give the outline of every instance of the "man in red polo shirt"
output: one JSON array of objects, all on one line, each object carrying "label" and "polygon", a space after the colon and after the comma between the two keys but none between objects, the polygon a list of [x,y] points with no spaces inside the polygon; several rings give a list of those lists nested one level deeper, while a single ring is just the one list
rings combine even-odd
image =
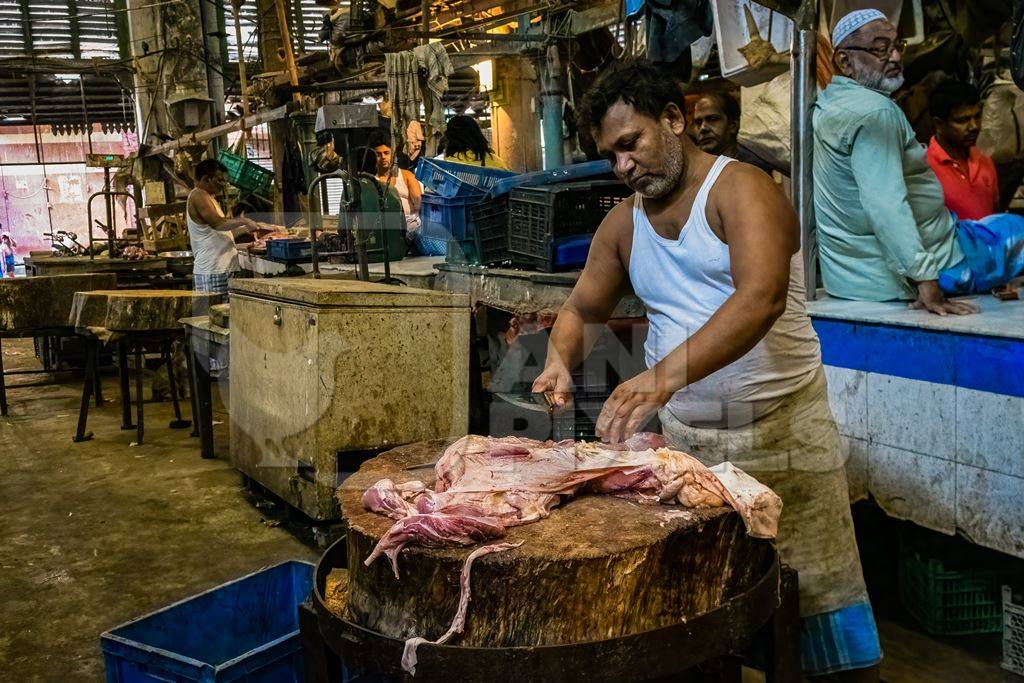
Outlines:
[{"label": "man in red polo shirt", "polygon": [[997,173],[992,159],[975,148],[980,128],[982,107],[978,90],[970,85],[952,79],[939,84],[933,92],[929,104],[929,112],[933,119],[935,133],[927,150],[927,160],[938,178],[943,189],[946,205],[960,220],[978,220],[997,212],[999,197]]}]

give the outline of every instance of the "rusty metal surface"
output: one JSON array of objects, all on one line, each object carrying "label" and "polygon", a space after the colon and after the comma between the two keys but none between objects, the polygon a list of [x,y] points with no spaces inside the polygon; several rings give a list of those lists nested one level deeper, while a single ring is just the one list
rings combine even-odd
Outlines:
[{"label": "rusty metal surface", "polygon": [[[744,650],[759,632],[768,631],[776,656],[783,654],[784,666],[769,671],[771,681],[799,680],[791,661],[795,631],[785,623],[796,618],[792,609],[778,609],[785,605],[783,587],[788,585],[791,597],[795,588],[795,576],[783,583],[777,553],[773,553],[764,560],[758,581],[719,607],[686,622],[624,637],[554,646],[495,648],[420,645],[415,681],[475,681],[497,683],[527,680],[536,682],[587,681],[638,681],[673,675],[714,658],[736,654]],[[345,538],[330,547],[317,565],[312,599],[326,647],[341,658],[353,680],[396,681],[412,680],[400,667],[404,642],[361,627],[333,614],[323,601],[326,578],[333,569],[348,567]]]},{"label": "rusty metal surface", "polygon": [[[473,308],[483,305],[516,314],[535,313],[556,313],[571,292],[581,272],[545,273],[521,270],[450,264],[438,264],[434,289],[469,295]],[[611,317],[615,319],[642,317],[645,313],[643,303],[631,292],[622,297]]]}]

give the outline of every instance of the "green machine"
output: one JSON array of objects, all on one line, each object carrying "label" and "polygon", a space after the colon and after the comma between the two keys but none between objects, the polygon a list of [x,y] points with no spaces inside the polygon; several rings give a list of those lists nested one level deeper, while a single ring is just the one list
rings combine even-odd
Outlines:
[{"label": "green machine", "polygon": [[384,278],[382,282],[386,284],[402,284],[390,276],[390,263],[404,258],[406,250],[404,214],[396,191],[369,174],[353,175],[343,170],[318,175],[309,186],[310,210],[309,219],[313,276],[319,278],[320,245],[317,234],[320,230],[320,214],[317,187],[330,178],[339,178],[342,182],[342,194],[338,216],[338,236],[342,252],[352,255],[358,264],[358,279],[369,281],[368,263],[384,263]]},{"label": "green machine", "polygon": [[405,221],[401,204],[396,190],[370,174],[358,174],[352,181],[356,189],[353,202],[340,212],[338,223],[339,234],[344,232],[353,236],[356,243],[363,242],[368,263],[388,263],[403,259],[407,248],[404,235]]},{"label": "green machine", "polygon": [[[402,206],[396,191],[370,173],[354,172],[350,152],[356,143],[365,144],[371,135],[382,130],[382,121],[374,105],[357,104],[353,105],[325,105],[318,110],[311,123],[309,114],[296,123],[299,128],[307,171],[311,176],[317,170],[328,171],[312,178],[308,185],[310,238],[312,242],[312,266],[314,277],[320,277],[319,261],[324,245],[318,244],[317,235],[321,222],[320,204],[328,201],[323,183],[333,177],[341,180],[342,190],[338,218],[337,248],[330,251],[351,257],[359,264],[358,275],[361,280],[369,280],[368,263],[384,263],[384,283],[400,283],[390,277],[390,262],[402,259],[406,253],[405,222]],[[329,134],[331,144],[322,149],[315,149],[316,136]],[[336,209],[328,206],[328,214]]]}]

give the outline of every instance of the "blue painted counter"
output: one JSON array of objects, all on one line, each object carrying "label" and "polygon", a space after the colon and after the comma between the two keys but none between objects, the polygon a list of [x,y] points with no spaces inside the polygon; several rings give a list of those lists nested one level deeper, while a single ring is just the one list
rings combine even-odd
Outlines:
[{"label": "blue painted counter", "polygon": [[919,311],[909,311],[903,303],[886,304],[824,300],[807,304],[821,343],[829,384],[830,402],[843,438],[853,499],[871,494],[890,515],[950,534],[958,530],[981,545],[1024,558],[1024,386],[1024,302],[1000,302],[988,296],[977,300],[983,311],[975,316],[943,318]]}]

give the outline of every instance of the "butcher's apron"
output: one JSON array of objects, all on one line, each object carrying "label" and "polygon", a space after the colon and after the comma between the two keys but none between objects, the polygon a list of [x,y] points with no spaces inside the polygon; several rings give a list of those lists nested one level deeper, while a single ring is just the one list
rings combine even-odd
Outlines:
[{"label": "butcher's apron", "polygon": [[747,425],[732,429],[699,428],[683,424],[667,409],[660,410],[663,431],[670,444],[693,455],[708,466],[730,461],[775,491],[784,501],[776,542],[783,560],[799,572],[800,615],[805,617],[841,609],[867,599],[852,522],[847,484],[837,428],[828,403],[824,370],[819,368],[812,382],[785,399],[778,408]]}]

